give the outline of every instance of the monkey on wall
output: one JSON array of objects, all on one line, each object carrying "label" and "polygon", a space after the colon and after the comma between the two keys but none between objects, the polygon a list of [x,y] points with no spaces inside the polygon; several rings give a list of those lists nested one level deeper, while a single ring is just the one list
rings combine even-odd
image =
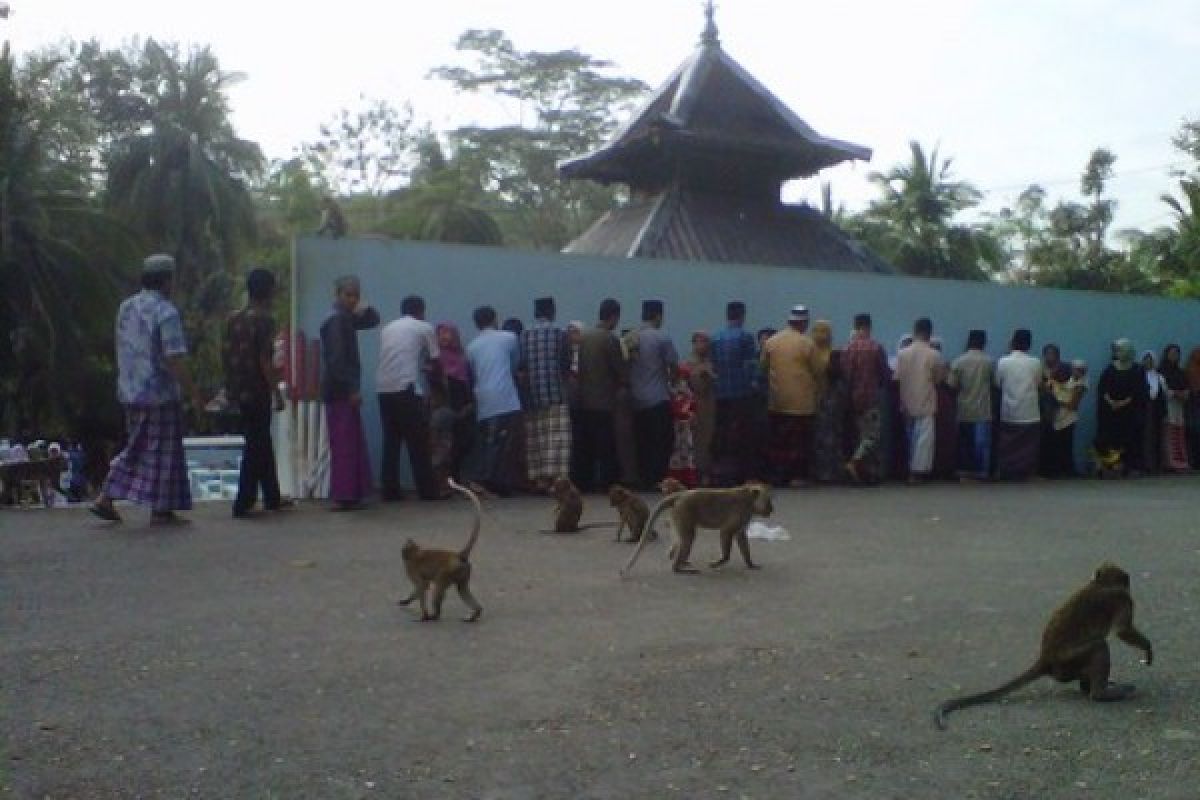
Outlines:
[{"label": "monkey on wall", "polygon": [[678,573],[694,573],[699,572],[688,561],[698,528],[717,529],[720,536],[721,558],[709,564],[714,568],[728,563],[735,539],[746,566],[752,570],[759,567],[751,561],[746,530],[753,516],[768,517],[773,511],[769,485],[758,483],[749,483],[739,487],[722,489],[704,488],[672,492],[658,503],[647,522],[642,540],[621,572],[622,577],[628,574],[654,530],[654,523],[664,510],[670,509],[675,542],[671,550],[672,570]]},{"label": "monkey on wall", "polygon": [[956,710],[994,701],[1042,677],[1049,677],[1064,683],[1079,681],[1081,691],[1093,701],[1106,702],[1124,700],[1134,693],[1132,684],[1110,684],[1110,651],[1107,639],[1111,633],[1127,644],[1143,651],[1145,665],[1153,662],[1152,643],[1134,626],[1129,574],[1116,565],[1107,561],[1097,569],[1091,581],[1077,591],[1052,614],[1044,629],[1038,657],[1027,670],[1001,686],[986,692],[953,698],[941,704],[934,712],[934,723],[940,729],[945,729],[945,715]]},{"label": "monkey on wall", "polygon": [[[410,539],[404,545],[402,552],[406,572],[413,585],[412,593],[397,604],[406,605],[419,598],[422,613],[420,619],[424,621],[439,619],[446,590],[452,585],[456,588],[461,598],[472,611],[463,621],[472,622],[478,619],[482,612],[482,607],[471,593],[469,584],[472,572],[470,557],[481,527],[482,509],[478,498],[474,492],[458,484],[452,479],[448,479],[448,486],[468,497],[474,507],[474,522],[466,544],[458,551],[423,548]],[[426,597],[431,586],[433,594],[431,614]]]}]

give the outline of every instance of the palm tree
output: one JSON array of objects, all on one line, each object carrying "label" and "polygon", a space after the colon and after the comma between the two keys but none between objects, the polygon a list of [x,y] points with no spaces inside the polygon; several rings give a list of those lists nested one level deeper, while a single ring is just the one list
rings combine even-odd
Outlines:
[{"label": "palm tree", "polygon": [[986,277],[983,265],[991,260],[993,247],[980,239],[971,227],[952,224],[953,217],[963,210],[977,205],[983,195],[971,183],[951,179],[952,158],[940,160],[936,147],[927,157],[921,145],[912,140],[910,162],[895,166],[886,173],[872,172],[868,179],[879,188],[881,195],[869,208],[865,227],[872,239],[870,243],[905,273],[938,277],[980,279]]},{"label": "palm tree", "polygon": [[31,59],[19,70],[6,45],[0,52],[0,422],[32,430],[76,414],[87,402],[98,407],[100,399],[73,390],[105,367],[111,350],[102,344],[108,339],[118,288],[119,265],[130,253],[133,237],[92,202],[88,164],[72,156],[82,151],[74,137],[78,110],[56,89],[59,63],[52,59]]},{"label": "palm tree", "polygon": [[1162,276],[1173,281],[1169,292],[1177,296],[1200,297],[1200,180],[1193,178],[1183,178],[1179,183],[1182,199],[1166,193],[1160,197],[1171,209],[1175,217],[1175,228],[1163,228],[1158,232],[1163,240],[1162,255],[1159,265]]}]

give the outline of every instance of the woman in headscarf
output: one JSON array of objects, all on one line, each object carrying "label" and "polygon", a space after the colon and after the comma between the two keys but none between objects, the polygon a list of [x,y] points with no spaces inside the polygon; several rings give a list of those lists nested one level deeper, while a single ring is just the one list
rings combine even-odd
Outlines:
[{"label": "woman in headscarf", "polygon": [[1187,447],[1193,469],[1200,469],[1200,346],[1190,352],[1186,369],[1186,375],[1188,392],[1185,421],[1187,434]]},{"label": "woman in headscarf", "polygon": [[1163,423],[1166,413],[1167,394],[1165,380],[1158,370],[1154,353],[1149,350],[1142,352],[1140,362],[1146,378],[1147,394],[1147,401],[1144,407],[1142,423],[1142,464],[1145,471],[1152,474],[1160,473],[1162,461]]},{"label": "woman in headscarf", "polygon": [[1181,348],[1176,344],[1169,344],[1164,348],[1160,369],[1166,389],[1166,411],[1163,434],[1163,460],[1165,469],[1174,472],[1180,472],[1189,470],[1188,451],[1186,437],[1186,419],[1185,408],[1189,392],[1187,378],[1182,368]]},{"label": "woman in headscarf", "polygon": [[1142,367],[1135,363],[1133,347],[1129,340],[1122,338],[1112,344],[1112,361],[1103,372],[1097,387],[1097,431],[1095,445],[1101,456],[1109,451],[1119,451],[1124,473],[1137,472],[1142,469],[1142,452],[1141,427],[1147,394],[1147,382]]},{"label": "woman in headscarf", "polygon": [[474,399],[471,384],[469,365],[461,340],[460,331],[456,325],[444,320],[435,326],[440,354],[439,359],[446,382],[445,405],[453,414],[452,423],[448,432],[450,436],[448,459],[444,469],[457,481],[462,481],[462,466],[473,444],[475,421]]},{"label": "woman in headscarf", "polygon": [[812,326],[811,337],[815,346],[813,357],[813,370],[817,404],[814,426],[813,451],[811,457],[812,477],[819,482],[830,482],[840,479],[845,473],[846,456],[843,448],[846,394],[840,371],[840,353],[833,349],[833,332],[831,323],[826,320],[818,320]]},{"label": "woman in headscarf", "polygon": [[692,350],[686,362],[688,369],[688,384],[694,398],[695,414],[693,421],[693,431],[695,454],[695,465],[700,487],[711,485],[712,451],[716,417],[715,371],[711,355],[711,340],[707,332],[698,329],[691,336]]}]

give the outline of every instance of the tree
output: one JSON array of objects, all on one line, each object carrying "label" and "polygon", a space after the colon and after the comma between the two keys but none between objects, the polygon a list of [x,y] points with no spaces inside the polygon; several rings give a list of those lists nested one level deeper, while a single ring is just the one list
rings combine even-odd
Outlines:
[{"label": "tree", "polygon": [[111,368],[111,324],[120,278],[119,266],[131,251],[132,236],[93,202],[87,115],[81,115],[77,96],[64,89],[65,72],[62,59],[54,54],[34,55],[19,69],[5,45],[0,54],[0,342],[0,426],[6,423],[22,434],[64,424],[67,419],[92,419],[98,410],[115,407],[111,391],[98,395],[93,389]]},{"label": "tree", "polygon": [[895,166],[886,173],[872,172],[868,178],[879,189],[881,197],[871,203],[867,211],[856,219],[848,221],[848,228],[906,274],[934,277],[985,280],[1000,254],[997,244],[986,232],[952,222],[958,213],[978,204],[982,195],[971,183],[952,179],[952,159],[939,160],[936,147],[927,157],[921,145],[914,140],[910,145],[911,156],[908,163]]},{"label": "tree", "polygon": [[469,30],[460,35],[456,49],[474,58],[472,66],[442,66],[431,71],[432,76],[449,82],[460,91],[489,94],[509,108],[515,123],[495,127],[465,126],[450,132],[447,138],[452,161],[459,165],[459,177],[489,193],[503,210],[496,213],[507,242],[541,248],[560,248],[614,203],[618,192],[586,182],[563,182],[558,177],[557,162],[595,148],[614,132],[618,121],[649,88],[640,80],[610,75],[613,64],[574,49],[551,52],[519,51],[501,30]]},{"label": "tree", "polygon": [[228,310],[233,273],[240,253],[255,240],[256,216],[249,184],[262,173],[263,157],[257,144],[237,137],[229,117],[228,89],[243,76],[223,71],[209,47],[199,47],[182,56],[177,45],[163,45],[150,38],[140,49],[136,45],[119,52],[88,48],[78,78],[102,129],[103,161],[107,169],[106,202],[112,212],[142,234],[148,249],[171,253],[177,260],[175,290],[202,381],[212,384],[218,379],[218,341],[210,321]]}]

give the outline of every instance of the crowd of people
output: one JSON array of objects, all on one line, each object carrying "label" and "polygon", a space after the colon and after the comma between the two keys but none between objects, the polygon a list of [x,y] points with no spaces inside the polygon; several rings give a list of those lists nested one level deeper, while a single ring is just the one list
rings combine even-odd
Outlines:
[{"label": "crowd of people", "polygon": [[[1065,360],[1052,342],[1035,358],[1030,330],[1013,331],[1006,356],[989,358],[985,330],[971,330],[961,354],[949,359],[928,318],[917,319],[892,356],[873,338],[870,314],[856,314],[849,338],[837,348],[833,322],[811,319],[805,305],[793,306],[782,329],[745,330],[745,303],[728,302],[724,328],[691,333],[685,358],[664,328],[665,304],[644,300],[638,327],[621,328],[622,305],[610,297],[600,303],[595,323],[558,324],[553,297],[535,299],[531,326],[483,305],[473,312],[475,333],[468,344],[453,322],[429,323],[423,297],[403,298],[398,317],[382,325],[375,384],[382,429],[380,476],[383,501],[402,500],[400,457],[406,449],[415,493],[423,501],[445,497],[449,477],[502,496],[521,491],[546,493],[563,476],[584,491],[605,491],[614,484],[650,491],[670,476],[689,487],[735,485],[751,479],[791,487],[839,482],[871,486],[891,477],[917,483],[933,479],[1006,480],[1075,475],[1078,463],[1075,430],[1082,405],[1091,394],[1098,408],[1096,439],[1086,444],[1089,463],[1112,475],[1192,470],[1200,459],[1200,346],[1192,350],[1185,365],[1176,343],[1136,359],[1130,341],[1119,339],[1093,390],[1086,362]],[[118,313],[118,394],[126,409],[128,435],[91,510],[103,519],[120,520],[111,500],[124,497],[151,506],[156,521],[171,522],[191,504],[182,457],[181,389],[201,408],[183,357],[187,354],[178,312],[168,299],[175,264],[168,255],[145,259],[142,291],[125,301]],[[270,271],[252,270],[247,281],[249,302],[225,323],[226,394],[239,408],[246,443],[234,517],[250,516],[260,494],[268,511],[286,507],[276,478],[270,434],[271,411],[280,407],[270,308],[275,283]],[[330,454],[329,497],[335,510],[360,509],[374,488],[362,415],[362,373],[358,334],[381,325],[380,311],[361,302],[361,281],[351,274],[335,281],[333,307],[321,327],[321,398],[325,408]]]}]

